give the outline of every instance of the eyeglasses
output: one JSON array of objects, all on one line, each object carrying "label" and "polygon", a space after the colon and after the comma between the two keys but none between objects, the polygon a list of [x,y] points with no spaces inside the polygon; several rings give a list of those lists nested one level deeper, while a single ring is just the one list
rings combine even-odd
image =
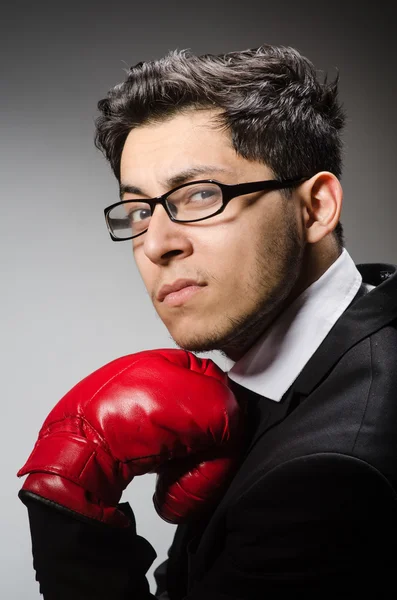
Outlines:
[{"label": "eyeglasses", "polygon": [[143,234],[148,230],[151,218],[157,203],[162,205],[171,221],[178,223],[189,223],[201,221],[208,219],[223,212],[230,200],[236,197],[260,191],[270,191],[291,188],[299,185],[310,178],[308,177],[298,179],[281,181],[277,180],[260,181],[233,185],[222,184],[213,180],[202,180],[180,185],[161,196],[151,199],[128,199],[111,205],[104,209],[105,219],[110,236],[113,241],[122,241],[135,238]]}]

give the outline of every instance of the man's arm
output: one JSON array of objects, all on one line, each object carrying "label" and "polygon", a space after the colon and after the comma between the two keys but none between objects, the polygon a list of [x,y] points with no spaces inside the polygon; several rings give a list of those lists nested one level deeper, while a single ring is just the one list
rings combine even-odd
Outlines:
[{"label": "man's arm", "polygon": [[134,515],[128,503],[118,505],[118,509],[124,511],[131,525],[127,528],[118,528],[88,520],[83,520],[76,514],[62,512],[37,500],[23,497],[28,510],[32,542],[33,564],[40,587],[40,592],[46,600],[147,600],[155,598],[150,592],[148,582],[145,575],[157,555],[150,543],[136,534]]},{"label": "man's arm", "polygon": [[[260,595],[289,594],[293,598],[316,599],[365,596],[373,588],[379,598],[385,597],[394,578],[396,549],[396,498],[393,490],[385,478],[371,466],[357,459],[337,454],[316,454],[285,463],[254,483],[229,509],[226,520],[227,530],[222,552],[201,578],[194,571],[195,556],[191,556],[192,578],[197,578],[185,600],[252,600]],[[150,545],[131,530],[95,530],[95,524],[82,523],[53,511],[50,528],[44,525],[51,508],[39,506],[30,510],[35,567],[47,600],[61,600],[72,597],[76,600],[147,600],[155,597],[150,594],[145,574],[156,555]],[[56,593],[46,592],[56,578]],[[168,598],[167,591],[163,589],[158,598]]]},{"label": "man's arm", "polygon": [[166,582],[166,576],[168,565],[168,559],[164,560],[156,569],[154,573],[156,584],[156,596],[162,600],[169,600],[169,596],[166,587],[167,587]]},{"label": "man's arm", "polygon": [[226,376],[212,361],[200,359],[184,351],[167,349],[142,352],[117,359],[100,368],[73,387],[57,404],[44,422],[33,450],[18,476],[28,475],[19,494],[22,501],[28,506],[33,540],[34,567],[46,600],[58,599],[64,594],[78,599],[99,598],[115,600],[128,598],[132,588],[136,598],[147,598],[148,590],[145,574],[155,555],[150,545],[136,534],[132,512],[121,509],[119,502],[122,492],[134,477],[150,472],[158,472],[154,503],[157,511],[166,521],[179,522],[206,512],[216,501],[238,462],[241,438],[240,407],[228,386]]},{"label": "man's arm", "polygon": [[281,597],[322,599],[326,598],[367,597],[370,589],[376,590],[379,598],[388,597],[390,585],[395,583],[397,537],[396,494],[384,476],[365,462],[344,455],[324,453],[295,459],[278,467],[252,485],[228,510],[223,550],[203,576],[195,572],[195,557],[191,556],[193,585],[187,598],[191,600],[251,600],[260,596],[268,598]]}]

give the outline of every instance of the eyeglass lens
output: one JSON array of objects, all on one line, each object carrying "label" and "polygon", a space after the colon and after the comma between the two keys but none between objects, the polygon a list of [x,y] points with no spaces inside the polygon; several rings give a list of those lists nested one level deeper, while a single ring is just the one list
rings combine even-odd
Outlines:
[{"label": "eyeglass lens", "polygon": [[[222,205],[222,192],[220,187],[213,183],[199,183],[179,188],[166,198],[167,207],[172,217],[179,221],[192,221],[210,216],[219,210]],[[114,236],[120,239],[128,238],[139,234],[148,229],[152,213],[150,205],[142,200],[131,200],[113,208],[108,215],[108,222]]]}]

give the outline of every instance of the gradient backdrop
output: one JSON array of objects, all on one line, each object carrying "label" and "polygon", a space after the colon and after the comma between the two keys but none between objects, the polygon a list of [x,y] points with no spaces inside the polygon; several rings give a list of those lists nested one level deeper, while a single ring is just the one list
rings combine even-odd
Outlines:
[{"label": "gradient backdrop", "polygon": [[[341,95],[348,114],[344,184],[345,198],[343,217],[348,249],[356,261],[397,261],[395,179],[396,169],[396,38],[391,2],[378,2],[354,12],[347,3],[217,1],[196,3],[113,1],[105,5],[98,2],[15,2],[1,8],[1,232],[2,290],[1,323],[1,466],[0,597],[10,600],[33,600],[40,597],[32,568],[30,541],[26,510],[16,497],[21,484],[14,475],[30,453],[43,419],[58,399],[83,376],[116,357],[144,349],[174,346],[164,327],[155,314],[134,266],[129,244],[112,244],[103,221],[103,207],[117,200],[117,185],[102,157],[92,143],[96,103],[111,86],[124,79],[124,68],[141,60],[157,58],[172,48],[189,48],[198,53],[238,50],[266,43],[293,45],[332,77],[339,67]],[[136,513],[139,533],[148,538],[158,551],[157,565],[164,558],[175,528],[158,519],[151,505],[154,476],[135,479],[125,495]],[[214,357],[220,366],[227,366],[222,358]]]}]

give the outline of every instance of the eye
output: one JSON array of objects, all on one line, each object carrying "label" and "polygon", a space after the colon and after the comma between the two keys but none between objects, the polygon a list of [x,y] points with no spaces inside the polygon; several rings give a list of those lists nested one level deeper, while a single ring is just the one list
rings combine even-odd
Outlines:
[{"label": "eye", "polygon": [[151,216],[151,211],[150,209],[145,207],[145,208],[140,207],[138,208],[133,208],[128,212],[128,216],[131,223],[137,223],[145,220],[150,218]]},{"label": "eye", "polygon": [[188,201],[197,202],[202,202],[213,198],[219,196],[219,190],[212,188],[202,188],[200,189],[192,190],[187,199]]}]

